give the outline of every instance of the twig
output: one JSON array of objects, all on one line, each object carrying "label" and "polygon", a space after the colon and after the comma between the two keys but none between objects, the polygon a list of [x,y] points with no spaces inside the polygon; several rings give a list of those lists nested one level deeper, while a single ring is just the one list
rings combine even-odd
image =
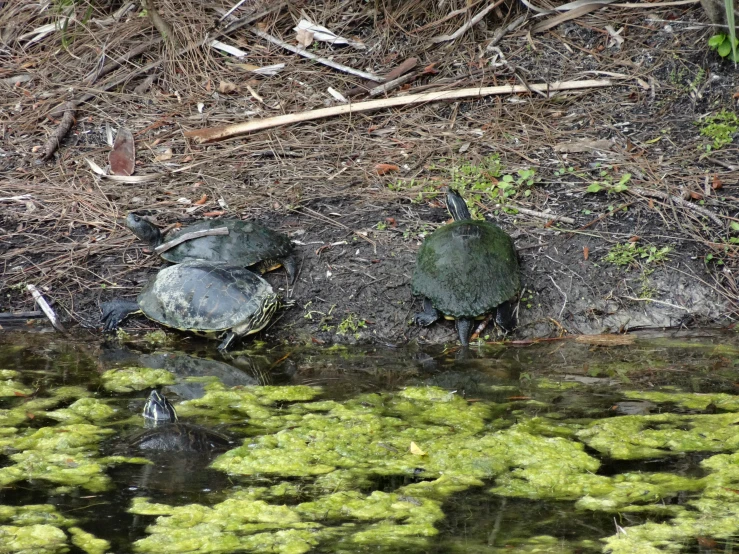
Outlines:
[{"label": "twig", "polygon": [[4,321],[23,320],[34,318],[42,317],[44,316],[43,312],[39,311],[29,311],[27,312],[8,312],[0,313],[0,320]]},{"label": "twig", "polygon": [[739,167],[730,164],[718,159],[711,157],[707,156],[704,156],[704,159],[708,160],[731,171],[735,171],[739,170]]},{"label": "twig", "polygon": [[352,68],[325,58],[316,55],[308,51],[303,48],[294,46],[254,27],[250,27],[249,30],[258,36],[268,41],[292,52],[322,64],[344,72],[352,74],[366,79],[378,82],[383,82],[382,78],[376,75]]},{"label": "twig", "polygon": [[721,219],[712,212],[702,207],[687,201],[678,196],[659,191],[653,191],[637,187],[629,187],[628,191],[634,194],[649,197],[658,198],[664,200],[669,200],[689,210],[692,210],[710,219],[719,226],[723,228],[723,223]]},{"label": "twig", "polygon": [[450,35],[443,35],[435,37],[429,40],[432,43],[437,43],[450,41],[454,40],[463,34],[473,26],[479,22],[483,17],[493,9],[503,3],[504,0],[497,0],[497,1],[487,6],[463,25],[456,31]]},{"label": "twig", "polygon": [[620,296],[623,298],[633,301],[652,302],[664,305],[670,307],[690,312],[690,309],[667,302],[649,298],[639,298],[628,296]]},{"label": "twig", "polygon": [[[560,216],[553,214],[532,210],[525,208],[517,206],[512,205],[511,208],[514,209],[523,214],[543,219],[550,221],[560,221],[564,223],[570,224],[574,224],[575,220],[572,218],[564,216]],[[505,206],[497,203],[496,208],[504,208]]]},{"label": "twig", "polygon": [[561,318],[563,312],[566,306],[567,302],[567,296],[565,292],[560,288],[552,277],[553,276],[549,275],[550,280],[551,280],[555,287],[560,293],[564,298],[564,302],[558,316],[559,317]]},{"label": "twig", "polygon": [[132,58],[134,58],[142,54],[162,41],[161,36],[151,41],[143,43],[125,54],[106,64],[98,71],[92,71],[85,77],[85,81],[88,86],[93,84],[97,80],[120,66]]},{"label": "twig", "polygon": [[62,140],[70,130],[75,120],[75,114],[77,106],[76,101],[70,101],[66,103],[63,117],[59,125],[55,131],[45,144],[43,153],[41,157],[41,161],[46,161],[52,157],[54,153],[58,148]]},{"label": "twig", "polygon": [[163,39],[167,41],[175,48],[179,48],[179,44],[172,30],[171,26],[158,12],[154,4],[154,0],[140,0],[141,6],[146,12],[151,23],[159,32]]},{"label": "twig", "polygon": [[401,76],[391,81],[386,82],[368,91],[368,96],[371,97],[383,94],[388,92],[414,79],[418,76],[418,72],[414,73],[409,73]]},{"label": "twig", "polygon": [[67,334],[67,330],[63,327],[53,309],[49,305],[41,294],[33,284],[28,284],[26,288],[32,295],[38,305],[50,321],[53,327],[58,331],[64,334]]},{"label": "twig", "polygon": [[505,36],[519,27],[528,19],[528,14],[524,14],[515,20],[506,27],[497,29],[494,33],[493,37],[486,47],[486,51],[496,46],[499,41]]},{"label": "twig", "polygon": [[220,228],[207,229],[185,233],[172,240],[165,243],[155,248],[154,250],[156,254],[160,254],[184,242],[206,236],[213,236],[228,235],[230,230],[226,227],[218,227]]},{"label": "twig", "polygon": [[21,202],[29,200],[32,198],[32,194],[26,194],[22,195],[14,196],[10,197],[6,197],[0,198],[0,202],[7,201],[19,201]]},{"label": "twig", "polygon": [[245,123],[188,131],[183,134],[187,138],[192,138],[201,143],[234,137],[253,131],[265,129],[287,124],[385,108],[461,98],[478,98],[492,95],[526,93],[529,89],[544,91],[548,93],[566,90],[613,86],[613,80],[583,80],[532,84],[527,87],[520,85],[506,85],[491,87],[478,87],[447,91],[432,92],[382,99],[318,109],[303,112],[253,120]]}]

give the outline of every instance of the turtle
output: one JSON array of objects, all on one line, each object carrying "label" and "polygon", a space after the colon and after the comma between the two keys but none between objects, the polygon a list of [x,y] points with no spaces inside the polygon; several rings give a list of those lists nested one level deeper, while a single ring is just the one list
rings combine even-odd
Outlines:
[{"label": "turtle", "polygon": [[168,327],[222,340],[218,348],[222,351],[226,350],[235,338],[258,332],[266,326],[281,303],[278,296],[266,280],[245,268],[202,261],[189,261],[161,269],[139,294],[135,302],[118,299],[103,303],[101,320],[104,332],[115,330],[123,319],[131,314],[140,312],[150,319]]},{"label": "turtle", "polygon": [[[211,235],[188,240],[161,253],[161,258],[173,263],[195,260],[221,262],[253,268],[261,273],[283,266],[286,271],[290,285],[294,282],[297,272],[297,264],[291,241],[286,235],[272,230],[255,222],[236,220],[204,220],[180,229],[179,234],[225,227],[229,230],[229,235]],[[134,213],[128,213],[124,224],[140,239],[148,243],[152,249],[176,237],[169,233],[163,236],[159,228],[144,217]]]},{"label": "turtle", "polygon": [[439,228],[426,237],[418,252],[416,266],[411,283],[413,294],[423,297],[423,312],[416,314],[414,320],[417,325],[429,326],[443,316],[448,319],[455,319],[461,346],[468,346],[474,319],[495,312],[496,321],[501,328],[510,333],[515,327],[514,301],[520,289],[519,262],[512,238],[496,224],[483,220],[473,220],[463,198],[455,190],[448,188],[446,195],[447,208],[455,221]]},{"label": "turtle", "polygon": [[192,452],[214,452],[228,449],[232,443],[228,437],[215,431],[196,425],[179,422],[174,407],[167,398],[156,390],[152,390],[144,407],[143,415],[146,420],[147,428],[135,433],[127,438],[125,442],[128,449],[148,451],[169,452],[187,451]]}]

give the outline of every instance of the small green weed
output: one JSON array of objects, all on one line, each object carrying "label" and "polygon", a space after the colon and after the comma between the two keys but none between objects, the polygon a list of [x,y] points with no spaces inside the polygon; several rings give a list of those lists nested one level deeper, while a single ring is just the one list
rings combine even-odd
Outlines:
[{"label": "small green weed", "polygon": [[664,247],[659,249],[655,246],[638,246],[634,243],[627,243],[623,244],[615,244],[604,258],[604,261],[619,266],[628,266],[635,265],[638,260],[646,264],[661,263],[667,260],[668,256],[671,251],[671,247]]},{"label": "small green weed", "polygon": [[610,193],[620,193],[628,190],[627,184],[631,178],[631,173],[624,173],[618,181],[614,183],[613,176],[605,169],[599,173],[601,180],[594,181],[586,188],[586,193],[597,193],[604,190]]},{"label": "small green weed", "polygon": [[324,312],[316,310],[308,310],[313,301],[309,301],[304,307],[305,312],[304,318],[312,321],[320,317],[317,323],[320,327],[321,331],[328,332],[333,330],[333,326],[329,324],[333,319],[332,313],[336,305],[334,304],[331,306],[328,312]]},{"label": "small green weed", "polygon": [[739,117],[734,113],[723,109],[722,111],[706,118],[700,123],[701,127],[700,134],[713,140],[713,143],[705,146],[707,152],[720,149],[722,147],[732,143],[734,134],[739,130]]},{"label": "small green weed", "polygon": [[353,334],[355,338],[359,339],[359,330],[366,327],[366,322],[364,319],[360,319],[355,313],[349,313],[339,324],[337,328],[337,334],[344,335]]},{"label": "small green weed", "polygon": [[717,52],[722,57],[738,63],[739,59],[739,56],[736,49],[739,44],[739,39],[734,38],[734,49],[732,49],[731,40],[729,35],[723,33],[719,33],[710,37],[708,41],[708,46]]}]

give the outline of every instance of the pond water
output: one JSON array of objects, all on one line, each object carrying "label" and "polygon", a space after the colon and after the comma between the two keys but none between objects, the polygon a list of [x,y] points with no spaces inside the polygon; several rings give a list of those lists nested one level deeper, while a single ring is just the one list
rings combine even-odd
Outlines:
[{"label": "pond water", "polygon": [[[47,333],[4,333],[0,342],[0,552],[236,552],[571,553],[732,552],[739,529],[739,342],[733,333],[707,332],[601,341],[553,340],[532,344],[479,346],[465,356],[441,348],[317,347],[247,343],[225,359],[207,342],[169,343],[157,335],[146,340],[112,344],[70,339]],[[151,389],[161,390],[173,403],[181,421],[224,434],[232,441],[225,451],[149,453],[132,448],[130,437],[145,427],[141,411]]]}]

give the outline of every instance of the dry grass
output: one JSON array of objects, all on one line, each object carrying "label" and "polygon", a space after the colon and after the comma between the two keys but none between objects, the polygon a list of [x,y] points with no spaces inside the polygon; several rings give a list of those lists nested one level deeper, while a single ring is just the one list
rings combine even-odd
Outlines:
[{"label": "dry grass", "polygon": [[[32,199],[0,202],[0,258],[3,270],[2,310],[31,308],[32,300],[18,287],[32,281],[76,319],[91,322],[96,315],[81,312],[74,298],[86,291],[87,306],[101,294],[101,288],[129,288],[125,276],[148,264],[130,234],[116,221],[130,209],[154,210],[163,223],[217,210],[239,217],[275,216],[289,233],[294,213],[325,226],[321,204],[353,201],[355,206],[378,206],[415,198],[424,186],[410,183],[435,183],[431,164],[442,158],[449,164],[475,161],[497,151],[509,170],[535,166],[541,180],[531,197],[517,199],[521,207],[576,217],[575,229],[587,225],[610,205],[639,204],[653,239],[689,244],[693,257],[712,253],[725,262],[712,273],[712,282],[732,304],[738,296],[731,272],[736,266],[736,247],[727,243],[729,222],[739,213],[736,167],[739,163],[735,144],[716,154],[723,166],[701,156],[695,122],[703,114],[731,106],[738,82],[731,70],[712,59],[705,46],[706,33],[678,22],[703,17],[696,9],[643,10],[607,8],[533,37],[522,27],[498,44],[508,63],[492,65],[496,57],[484,47],[495,29],[519,15],[504,3],[454,43],[430,44],[429,37],[451,33],[487,3],[473,1],[471,13],[448,16],[468,5],[465,0],[348,2],[328,1],[286,5],[258,21],[262,30],[293,43],[293,26],[304,15],[340,34],[365,41],[367,51],[316,44],[315,52],[346,65],[383,75],[408,57],[419,57],[419,68],[434,64],[437,71],[414,80],[411,91],[599,77],[608,71],[630,76],[619,88],[566,94],[549,101],[535,95],[420,106],[285,127],[218,144],[197,146],[184,140],[181,131],[324,107],[335,103],[327,88],[347,92],[362,80],[316,64],[266,43],[243,28],[222,40],[249,52],[248,60],[237,60],[205,46],[178,57],[136,5],[114,22],[112,12],[87,0],[68,7],[14,1],[1,12],[0,115],[4,140],[0,162],[0,198],[31,193]],[[109,149],[106,130],[126,125],[136,135],[138,175],[162,171],[167,176],[149,184],[126,185],[98,179],[88,169],[86,157],[104,166]],[[172,25],[180,46],[199,44],[234,2],[156,1],[159,14]],[[688,199],[684,205],[640,193],[598,198],[581,192],[598,174],[597,164],[612,166],[612,173],[631,173],[633,185]],[[59,123],[49,115],[61,102],[90,93],[94,97],[80,106],[75,127],[51,162],[38,163],[37,151]],[[148,91],[133,93],[146,74],[103,93],[104,85],[156,60],[163,60]],[[562,154],[554,146],[585,139],[614,141],[608,150]],[[706,179],[724,184],[700,205],[722,219],[721,228],[691,206],[706,189]],[[153,45],[108,74],[92,79],[103,65],[143,45]],[[260,66],[285,63],[286,69],[272,78],[258,77],[242,68],[242,62]],[[605,217],[588,230],[607,241],[625,234]],[[32,43],[28,34],[46,24],[62,21],[72,12],[76,20]],[[615,47],[604,26],[626,27],[624,45]],[[379,177],[374,169],[377,163],[397,163],[400,173]],[[237,18],[261,12],[269,1],[235,12]],[[240,86],[237,94],[218,93],[222,80]],[[581,177],[556,175],[557,168],[575,165]],[[200,210],[188,214],[189,203],[206,194],[207,201]],[[170,161],[154,161],[166,148],[173,151]],[[669,33],[658,19],[677,19]],[[407,187],[393,191],[385,185],[398,180]],[[544,222],[534,219],[526,225],[540,227]]]}]

